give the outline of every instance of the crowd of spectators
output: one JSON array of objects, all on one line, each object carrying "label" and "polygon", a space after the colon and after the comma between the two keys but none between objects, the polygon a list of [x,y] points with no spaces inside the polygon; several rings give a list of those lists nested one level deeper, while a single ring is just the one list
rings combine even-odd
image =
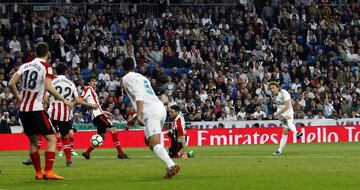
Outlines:
[{"label": "crowd of spectators", "polygon": [[[9,119],[18,119],[18,109],[7,86],[7,82],[12,73],[20,65],[34,58],[34,45],[41,40],[48,43],[52,52],[51,62],[53,66],[61,62],[68,64],[68,75],[75,83],[80,92],[86,85],[86,81],[89,75],[97,75],[99,80],[98,91],[103,108],[114,113],[114,122],[121,122],[134,112],[126,95],[121,88],[121,78],[123,74],[121,67],[122,60],[126,57],[132,57],[136,60],[138,72],[149,78],[156,93],[168,105],[179,104],[188,121],[271,120],[275,109],[268,86],[269,81],[279,81],[282,87],[290,92],[296,119],[351,118],[360,117],[360,84],[359,77],[360,55],[360,7],[357,1],[335,1],[340,5],[333,5],[334,1],[297,1],[293,4],[280,0],[267,1],[264,6],[256,6],[252,0],[240,0],[236,7],[220,6],[217,10],[201,8],[195,9],[172,6],[158,16],[137,11],[136,7],[130,7],[129,11],[114,11],[111,4],[86,9],[69,6],[51,8],[49,12],[40,16],[35,12],[18,6],[7,24],[2,24],[0,32],[0,89],[1,115],[8,113]],[[75,123],[90,122],[89,111],[80,107],[76,109]]]}]

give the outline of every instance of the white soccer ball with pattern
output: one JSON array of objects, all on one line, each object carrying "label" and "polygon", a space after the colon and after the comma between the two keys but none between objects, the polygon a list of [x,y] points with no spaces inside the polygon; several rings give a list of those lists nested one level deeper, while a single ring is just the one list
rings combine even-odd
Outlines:
[{"label": "white soccer ball with pattern", "polygon": [[92,136],[90,140],[91,145],[95,147],[101,146],[102,145],[104,140],[103,137],[98,134],[96,134]]}]

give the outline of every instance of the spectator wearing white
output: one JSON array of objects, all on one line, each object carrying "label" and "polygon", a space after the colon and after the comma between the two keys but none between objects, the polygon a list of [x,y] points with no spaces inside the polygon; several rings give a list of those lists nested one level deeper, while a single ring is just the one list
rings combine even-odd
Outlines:
[{"label": "spectator wearing white", "polygon": [[260,61],[264,60],[265,53],[264,55],[264,53],[261,49],[261,47],[258,43],[255,48],[252,52],[252,56],[253,54],[256,58],[256,60]]},{"label": "spectator wearing white", "polygon": [[230,28],[228,24],[226,23],[226,19],[222,19],[220,24],[218,26],[219,29],[223,29],[228,30]]},{"label": "spectator wearing white", "polygon": [[357,55],[354,51],[354,49],[352,46],[348,51],[347,49],[346,57],[346,61],[350,62],[354,62],[358,61],[358,53]]},{"label": "spectator wearing white", "polygon": [[91,20],[87,20],[86,24],[83,26],[82,31],[84,32],[85,31],[89,33],[94,30],[95,30],[95,26],[91,24]]},{"label": "spectator wearing white", "polygon": [[76,50],[73,50],[72,53],[72,68],[75,69],[73,68],[78,68],[78,67],[80,63],[80,58],[76,52]]},{"label": "spectator wearing white", "polygon": [[223,102],[224,106],[223,108],[226,113],[226,114],[230,113],[231,108],[233,108],[233,104],[232,100],[227,100],[225,104],[225,101],[224,104]]},{"label": "spectator wearing white", "polygon": [[109,82],[110,81],[110,77],[108,73],[107,74],[105,67],[100,74],[98,76],[98,80],[101,81],[105,82],[105,84]]},{"label": "spectator wearing white", "polygon": [[21,44],[17,39],[16,35],[13,35],[12,39],[9,43],[9,48],[14,52],[21,52]]},{"label": "spectator wearing white", "polygon": [[200,51],[197,48],[196,50],[196,46],[194,44],[191,48],[190,55],[192,56],[190,57],[191,63],[203,63],[203,61],[201,57]]},{"label": "spectator wearing white", "polygon": [[[295,57],[290,64],[292,68],[293,67],[296,67],[301,66],[303,62],[302,61],[301,59],[300,61],[299,55],[295,55]],[[321,51],[323,50],[318,50]]]},{"label": "spectator wearing white", "polygon": [[72,66],[72,68],[77,68],[79,63],[80,63],[80,58],[77,54],[75,49],[74,48],[70,48],[70,52],[69,50],[65,55],[66,59],[66,62],[71,64]]},{"label": "spectator wearing white", "polygon": [[145,47],[144,51],[144,55],[145,63],[152,64],[156,63],[155,62],[155,58],[151,52],[150,48],[152,47]]},{"label": "spectator wearing white", "polygon": [[179,25],[177,29],[176,27],[175,33],[179,34],[181,36],[185,35],[184,34],[183,26],[181,25]]},{"label": "spectator wearing white", "polygon": [[217,53],[219,54],[221,52],[227,53],[229,51],[229,47],[225,44],[224,40],[222,40],[221,39],[220,44],[221,45],[217,46]]},{"label": "spectator wearing white", "polygon": [[113,50],[116,54],[118,56],[123,55],[125,54],[125,50],[123,46],[120,45],[120,41],[119,40],[115,40],[115,44],[113,48]]},{"label": "spectator wearing white", "polygon": [[73,124],[80,124],[84,123],[84,120],[81,112],[77,113],[74,114]]},{"label": "spectator wearing white", "polygon": [[198,23],[196,23],[195,22],[194,27],[191,31],[192,32],[194,32],[192,33],[196,36],[194,37],[199,37],[200,35],[200,30],[201,32],[202,28],[200,28]]},{"label": "spectator wearing white", "polygon": [[246,118],[246,114],[245,107],[241,107],[239,112],[237,114],[237,120],[245,120]]},{"label": "spectator wearing white", "polygon": [[324,101],[324,105],[323,110],[325,118],[331,118],[334,111],[335,113],[336,111],[333,106],[329,101],[330,100],[326,98]]},{"label": "spectator wearing white", "polygon": [[237,116],[235,112],[235,109],[234,108],[230,108],[230,112],[227,114],[226,119],[226,120],[231,121],[236,121],[237,120]]},{"label": "spectator wearing white", "polygon": [[167,79],[167,81],[164,85],[165,90],[168,90],[168,94],[172,94],[175,89],[176,89],[176,85],[172,80],[171,76],[168,76]]},{"label": "spectator wearing white", "polygon": [[99,93],[99,99],[104,99],[109,96],[109,93],[107,92],[105,87],[102,87]]},{"label": "spectator wearing white", "polygon": [[262,108],[258,105],[257,107],[256,105],[256,110],[253,114],[254,118],[256,118],[258,120],[262,120],[266,118],[267,116],[265,112],[260,109]]},{"label": "spectator wearing white", "polygon": [[109,48],[108,47],[103,40],[100,42],[99,49],[101,53],[102,51],[103,55],[107,55],[109,51]]},{"label": "spectator wearing white", "polygon": [[62,16],[60,11],[57,11],[56,15],[57,16],[52,19],[56,22],[54,23],[59,22],[60,22],[61,26],[61,29],[66,29],[67,23],[68,23],[67,19],[63,16]]},{"label": "spectator wearing white", "polygon": [[350,50],[350,48],[354,47],[352,40],[350,35],[348,36],[346,36],[348,37],[344,40],[343,45],[345,49],[346,50]]},{"label": "spectator wearing white", "polygon": [[249,82],[249,78],[248,78],[247,74],[243,73],[243,70],[241,69],[240,68],[238,73],[235,74],[238,74],[240,81],[239,79],[238,83],[242,83],[247,84]]},{"label": "spectator wearing white", "polygon": [[0,94],[0,99],[3,100],[8,100],[6,101],[12,100],[13,96],[14,97],[12,93],[10,92],[8,87],[6,87],[2,90],[4,91]]},{"label": "spectator wearing white", "polygon": [[226,112],[221,112],[221,116],[216,120],[218,121],[227,121],[227,116]]},{"label": "spectator wearing white", "polygon": [[310,23],[309,21],[309,25],[310,29],[315,31],[316,30],[318,25],[315,21],[314,18],[311,18]]},{"label": "spectator wearing white", "polygon": [[199,95],[201,102],[206,103],[204,102],[208,99],[208,95],[205,89],[203,88],[202,88]]},{"label": "spectator wearing white", "polygon": [[191,58],[191,53],[187,51],[186,46],[183,46],[181,52],[179,52],[179,59],[184,60],[188,60],[186,59]]},{"label": "spectator wearing white", "polygon": [[307,39],[307,44],[313,44],[317,42],[317,40],[316,36],[313,32],[312,30],[308,30]]},{"label": "spectator wearing white", "polygon": [[165,12],[163,13],[162,14],[162,18],[168,17],[171,18],[173,16],[171,12],[170,12],[168,8],[167,8]]},{"label": "spectator wearing white", "polygon": [[151,15],[150,17],[145,20],[145,24],[150,26],[157,27],[159,25],[155,17],[153,16],[155,15]]},{"label": "spectator wearing white", "polygon": [[151,54],[154,59],[155,62],[157,63],[161,63],[163,59],[163,52],[159,50],[159,46],[157,45],[155,45],[154,48],[155,49],[151,51]]},{"label": "spectator wearing white", "polygon": [[301,88],[302,87],[300,83],[298,78],[296,78],[294,83],[291,85],[291,89],[294,91],[298,91],[296,90],[300,87]]},{"label": "spectator wearing white", "polygon": [[264,73],[264,68],[257,62],[256,61],[255,66],[253,69],[253,74],[256,79],[261,80],[260,77],[260,75]]},{"label": "spectator wearing white", "polygon": [[205,12],[204,16],[201,21],[202,26],[208,25],[212,25],[212,21]]},{"label": "spectator wearing white", "polygon": [[120,81],[115,79],[115,77],[112,73],[110,76],[110,80],[106,83],[107,89],[109,91],[116,91],[117,88],[120,87]]},{"label": "spectator wearing white", "polygon": [[346,52],[341,45],[339,45],[337,46],[337,50],[339,53],[339,58],[343,60],[347,60],[347,53]]}]

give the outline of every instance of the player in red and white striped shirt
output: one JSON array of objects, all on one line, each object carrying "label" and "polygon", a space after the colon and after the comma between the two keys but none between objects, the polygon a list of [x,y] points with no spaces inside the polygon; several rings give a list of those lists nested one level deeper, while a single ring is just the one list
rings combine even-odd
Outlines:
[{"label": "player in red and white striped shirt", "polygon": [[[44,110],[43,98],[46,91],[47,91],[61,101],[71,107],[74,105],[57,92],[51,82],[52,78],[52,68],[46,61],[50,55],[49,48],[46,43],[39,43],[36,47],[36,52],[37,58],[30,62],[21,65],[18,71],[13,76],[9,83],[9,86],[17,101],[20,102],[20,110],[19,115],[24,128],[24,132],[28,136],[30,143],[30,154],[36,173],[35,179],[49,179],[60,180],[64,179],[63,177],[56,175],[52,169],[55,159],[55,147],[56,139],[54,135],[54,130],[46,112]],[[42,170],[41,166],[40,155],[38,151],[38,135],[43,135],[47,141],[47,145],[45,151],[45,171]],[[20,97],[16,84],[21,81],[22,96]]]},{"label": "player in red and white striped shirt", "polygon": [[[52,95],[50,98],[48,112],[53,125],[59,130],[64,146],[64,151],[66,158],[66,166],[72,166],[71,155],[71,148],[69,136],[72,129],[72,124],[73,110],[61,101],[56,99]],[[77,89],[74,83],[68,79],[67,79],[65,75],[67,70],[66,65],[62,64],[58,64],[55,69],[56,71],[57,77],[52,80],[52,83],[57,91],[69,101],[75,100],[75,104],[76,103],[96,109],[98,108],[98,104],[91,104],[86,102],[81,98],[80,98],[78,94]],[[61,143],[59,138],[58,141],[61,149]]]},{"label": "player in red and white striped shirt", "polygon": [[[171,146],[169,149],[169,156],[172,158],[178,158],[182,157],[182,158],[186,159],[189,157],[193,157],[193,151],[190,151],[188,154],[186,150],[187,146],[186,142],[187,142],[185,126],[186,127],[185,119],[184,118],[180,111],[180,107],[176,105],[174,105],[170,107],[170,115],[174,120],[172,129],[168,134],[168,135],[171,139]],[[179,153],[180,151],[181,149],[181,153]]]},{"label": "player in red and white striped shirt", "polygon": [[[110,132],[111,134],[114,145],[118,152],[117,158],[122,159],[127,159],[128,157],[123,151],[120,145],[120,141],[118,139],[118,133],[115,127],[109,122],[108,117],[112,117],[112,113],[102,110],[100,105],[98,96],[95,91],[96,86],[97,82],[97,78],[96,76],[92,76],[90,77],[89,78],[89,86],[88,86],[82,91],[81,96],[86,102],[93,104],[97,104],[98,108],[97,109],[93,109],[92,112],[93,123],[97,128],[98,134],[102,136],[104,140],[106,131]],[[87,151],[82,153],[82,156],[86,158],[86,159],[90,159],[90,155],[91,151],[96,147],[91,146],[86,150]]]}]

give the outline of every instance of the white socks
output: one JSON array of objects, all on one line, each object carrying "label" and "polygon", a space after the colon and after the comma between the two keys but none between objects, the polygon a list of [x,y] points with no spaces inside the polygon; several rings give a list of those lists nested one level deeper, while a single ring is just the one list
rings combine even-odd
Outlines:
[{"label": "white socks", "polygon": [[162,144],[158,144],[154,146],[153,151],[167,166],[169,168],[175,165],[175,164],[169,156],[167,152]]},{"label": "white socks", "polygon": [[288,135],[284,135],[283,133],[281,140],[280,141],[280,145],[278,151],[281,153],[283,150],[287,142]]}]

